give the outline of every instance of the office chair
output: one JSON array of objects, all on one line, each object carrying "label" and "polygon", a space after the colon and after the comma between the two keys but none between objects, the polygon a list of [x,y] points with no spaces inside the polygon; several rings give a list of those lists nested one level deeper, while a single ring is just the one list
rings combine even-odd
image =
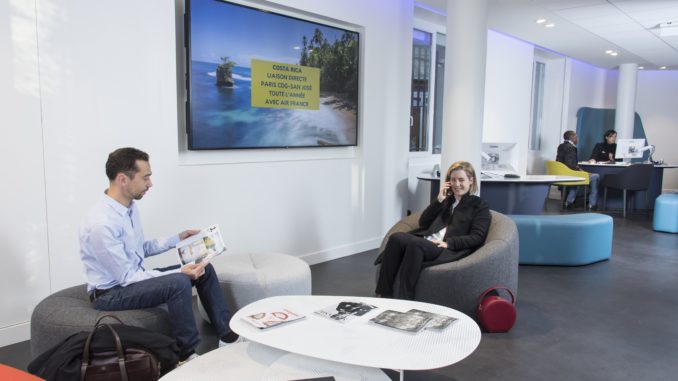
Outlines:
[{"label": "office chair", "polygon": [[563,210],[563,206],[566,198],[568,186],[584,186],[584,209],[586,209],[586,202],[588,186],[590,184],[589,173],[585,171],[573,170],[562,163],[557,161],[546,161],[546,171],[548,175],[583,177],[585,180],[573,182],[567,182],[555,183],[551,184],[561,187],[561,210]]},{"label": "office chair", "polygon": [[[603,211],[606,209],[607,188],[619,189],[623,191],[623,217],[626,218],[627,198],[627,191],[633,191],[634,202],[635,204],[635,191],[646,191],[649,187],[650,181],[654,168],[654,164],[636,164],[631,166],[618,173],[605,175],[602,181],[602,185],[604,188]],[[646,205],[649,206],[646,192]]]}]

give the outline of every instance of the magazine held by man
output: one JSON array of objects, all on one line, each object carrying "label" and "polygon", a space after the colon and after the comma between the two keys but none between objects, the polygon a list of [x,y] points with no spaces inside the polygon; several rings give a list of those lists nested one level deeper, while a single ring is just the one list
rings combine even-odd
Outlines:
[{"label": "magazine held by man", "polygon": [[187,238],[177,243],[176,247],[181,265],[192,263],[200,263],[204,261],[208,261],[213,257],[225,251],[226,249],[218,224],[214,224],[202,230],[198,233]]},{"label": "magazine held by man", "polygon": [[376,306],[371,305],[357,301],[342,301],[335,305],[332,305],[314,312],[315,314],[343,323],[348,322],[356,318],[364,315],[370,311],[376,308]]},{"label": "magazine held by man", "polygon": [[244,321],[259,329],[266,329],[290,322],[297,321],[304,318],[305,316],[301,314],[295,313],[287,309],[282,308],[280,309],[257,313],[252,315],[246,316],[242,318]]}]

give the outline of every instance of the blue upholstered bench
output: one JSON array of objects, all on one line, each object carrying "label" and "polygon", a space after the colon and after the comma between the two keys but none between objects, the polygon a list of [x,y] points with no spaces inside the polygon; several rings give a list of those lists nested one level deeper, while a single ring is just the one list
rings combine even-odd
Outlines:
[{"label": "blue upholstered bench", "polygon": [[613,219],[607,215],[595,213],[582,213],[580,214],[556,215],[512,215],[508,216],[516,223],[519,234],[519,263],[534,265],[559,265],[570,266],[585,265],[611,258],[613,229]]},{"label": "blue upholstered bench", "polygon": [[672,193],[674,194],[662,194],[655,200],[653,224],[653,230],[673,233],[678,233],[678,194]]}]

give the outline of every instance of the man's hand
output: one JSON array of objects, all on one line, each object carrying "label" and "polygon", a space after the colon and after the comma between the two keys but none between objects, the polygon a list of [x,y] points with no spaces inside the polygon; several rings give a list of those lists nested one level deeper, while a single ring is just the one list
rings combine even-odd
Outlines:
[{"label": "man's hand", "polygon": [[200,230],[190,229],[191,230],[186,230],[180,233],[179,232],[179,236],[180,240],[183,240],[200,232]]},{"label": "man's hand", "polygon": [[181,267],[181,272],[189,276],[192,280],[196,280],[205,273],[205,267],[207,264],[207,262],[202,262],[197,264],[187,264]]}]

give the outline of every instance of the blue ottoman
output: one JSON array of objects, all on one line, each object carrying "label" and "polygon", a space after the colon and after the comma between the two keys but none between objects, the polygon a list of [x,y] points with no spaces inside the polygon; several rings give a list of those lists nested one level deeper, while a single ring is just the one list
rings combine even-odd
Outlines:
[{"label": "blue ottoman", "polygon": [[557,215],[514,215],[508,216],[516,223],[519,234],[519,263],[534,265],[559,265],[570,266],[585,265],[611,258],[613,229],[613,218],[604,214],[592,213],[583,213],[581,214]]},{"label": "blue ottoman", "polygon": [[672,233],[678,233],[678,194],[662,194],[655,200],[653,224],[653,230]]}]

